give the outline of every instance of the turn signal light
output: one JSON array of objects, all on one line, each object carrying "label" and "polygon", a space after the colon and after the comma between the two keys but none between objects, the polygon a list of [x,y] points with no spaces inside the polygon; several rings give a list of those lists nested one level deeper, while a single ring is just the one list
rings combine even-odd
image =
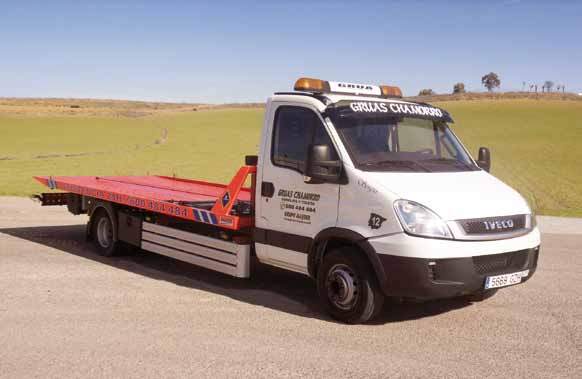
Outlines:
[{"label": "turn signal light", "polygon": [[383,97],[402,97],[402,92],[400,88],[395,86],[380,85],[381,92]]},{"label": "turn signal light", "polygon": [[296,81],[294,86],[294,90],[298,91],[315,92],[322,93],[326,92],[330,92],[330,87],[328,82],[322,80],[310,78],[301,78]]}]

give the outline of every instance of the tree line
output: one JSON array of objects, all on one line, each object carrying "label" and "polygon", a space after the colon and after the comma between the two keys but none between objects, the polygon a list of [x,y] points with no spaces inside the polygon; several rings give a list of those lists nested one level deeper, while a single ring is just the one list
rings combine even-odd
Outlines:
[{"label": "tree line", "polygon": [[[529,83],[529,92],[533,92],[537,93],[539,88],[543,92],[551,93],[555,86],[557,92],[565,93],[565,85],[561,84],[556,85],[552,80],[546,80],[543,84],[539,85],[535,83]],[[482,77],[481,80],[482,85],[490,92],[501,86],[501,80],[498,74],[493,72],[490,72]],[[455,84],[454,83],[452,94],[458,94],[464,93],[466,92],[464,83],[460,82]],[[420,90],[418,96],[428,96],[437,94],[432,89],[428,88]],[[524,80],[522,83],[522,91],[523,93],[528,85]]]}]

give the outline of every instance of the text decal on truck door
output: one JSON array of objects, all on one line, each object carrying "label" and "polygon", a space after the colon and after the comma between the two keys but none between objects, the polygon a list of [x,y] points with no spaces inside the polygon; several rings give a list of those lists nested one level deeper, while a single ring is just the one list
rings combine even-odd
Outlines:
[{"label": "text decal on truck door", "polygon": [[316,193],[312,193],[280,189],[278,195],[281,201],[280,206],[283,213],[283,218],[287,221],[308,224],[312,222],[311,218],[317,209],[316,205],[322,195]]}]

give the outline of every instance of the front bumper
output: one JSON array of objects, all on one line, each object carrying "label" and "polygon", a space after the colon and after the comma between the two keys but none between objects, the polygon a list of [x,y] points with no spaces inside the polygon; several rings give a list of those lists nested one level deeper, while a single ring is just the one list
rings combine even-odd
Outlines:
[{"label": "front bumper", "polygon": [[[435,250],[431,254],[431,250],[416,250],[418,256],[406,256],[391,254],[384,254],[379,245],[372,240],[368,240],[376,252],[377,264],[381,267],[376,267],[376,272],[380,270],[379,281],[384,294],[388,296],[422,299],[433,299],[454,297],[477,293],[483,291],[486,277],[516,272],[525,270],[529,270],[529,276],[522,278],[522,283],[530,279],[536,270],[540,248],[539,241],[539,233],[537,229],[529,235],[512,239],[522,241],[517,244],[512,240],[479,242],[468,242],[433,240],[408,236],[404,238],[409,242],[418,242],[421,248],[427,249],[433,241]],[[447,256],[440,248],[447,245],[454,251]],[[466,250],[464,255],[458,249]],[[496,249],[493,253],[490,249]]]},{"label": "front bumper", "polygon": [[529,269],[529,275],[522,279],[522,283],[528,280],[536,271],[539,252],[539,247],[512,252],[482,256],[462,258],[440,259],[412,258],[379,254],[380,261],[386,276],[382,288],[385,295],[423,299],[430,299],[454,297],[476,293],[483,290],[486,277],[521,271]]}]

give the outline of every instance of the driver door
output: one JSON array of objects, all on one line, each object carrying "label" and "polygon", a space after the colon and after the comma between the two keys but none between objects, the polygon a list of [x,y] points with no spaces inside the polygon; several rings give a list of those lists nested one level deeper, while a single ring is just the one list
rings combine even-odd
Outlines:
[{"label": "driver door", "polygon": [[314,237],[322,230],[336,225],[338,214],[339,184],[325,183],[316,184],[304,183],[304,170],[309,144],[326,144],[332,148],[332,156],[337,159],[337,153],[323,121],[318,112],[308,107],[283,103],[272,103],[269,136],[263,150],[270,157],[264,156],[261,176],[258,181],[260,192],[257,197],[257,213],[255,239],[257,256],[264,263],[307,274],[307,264],[308,250]]}]

